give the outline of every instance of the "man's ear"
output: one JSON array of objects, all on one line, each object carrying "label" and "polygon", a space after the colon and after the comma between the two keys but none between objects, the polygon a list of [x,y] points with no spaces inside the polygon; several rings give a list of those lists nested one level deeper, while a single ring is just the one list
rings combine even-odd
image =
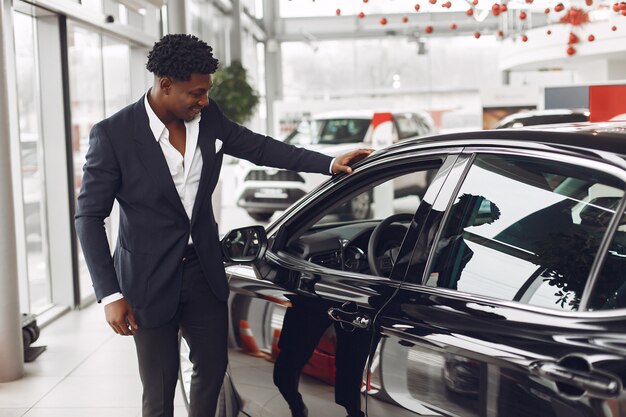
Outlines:
[{"label": "man's ear", "polygon": [[172,80],[168,77],[161,77],[159,80],[159,86],[162,91],[167,95],[169,95],[173,83]]}]

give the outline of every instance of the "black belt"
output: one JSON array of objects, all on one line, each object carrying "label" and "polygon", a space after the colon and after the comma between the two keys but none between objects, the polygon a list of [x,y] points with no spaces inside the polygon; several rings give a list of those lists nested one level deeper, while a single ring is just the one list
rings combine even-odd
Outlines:
[{"label": "black belt", "polygon": [[198,257],[197,253],[193,244],[188,244],[185,248],[182,259],[183,262],[188,262]]}]

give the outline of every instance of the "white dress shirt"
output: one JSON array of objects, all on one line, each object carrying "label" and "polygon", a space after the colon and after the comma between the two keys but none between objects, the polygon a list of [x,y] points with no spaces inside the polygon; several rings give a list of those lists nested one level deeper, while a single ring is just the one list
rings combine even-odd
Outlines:
[{"label": "white dress shirt", "polygon": [[[165,158],[176,189],[189,219],[191,218],[202,171],[203,161],[201,152],[198,148],[199,124],[201,117],[201,113],[191,121],[185,122],[186,136],[186,143],[184,156],[172,145],[169,139],[169,131],[150,106],[147,92],[144,98],[144,104],[149,120],[150,129],[155,139],[160,146]],[[107,305],[124,297],[118,292],[105,297],[101,300],[102,304]],[[190,234],[188,244],[193,243]]]}]

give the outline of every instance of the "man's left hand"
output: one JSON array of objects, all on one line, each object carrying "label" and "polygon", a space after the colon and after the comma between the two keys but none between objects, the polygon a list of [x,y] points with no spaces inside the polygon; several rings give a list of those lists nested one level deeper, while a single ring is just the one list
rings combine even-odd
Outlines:
[{"label": "man's left hand", "polygon": [[343,172],[348,174],[352,173],[351,165],[355,164],[370,155],[373,151],[373,149],[359,149],[344,154],[336,157],[331,169],[333,174],[337,174]]}]

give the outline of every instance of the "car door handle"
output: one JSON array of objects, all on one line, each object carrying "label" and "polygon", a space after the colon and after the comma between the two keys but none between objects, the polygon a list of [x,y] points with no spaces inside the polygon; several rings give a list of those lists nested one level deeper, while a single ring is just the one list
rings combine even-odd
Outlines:
[{"label": "car door handle", "polygon": [[556,382],[558,387],[561,384],[578,388],[591,396],[605,398],[615,397],[620,394],[622,387],[621,381],[617,377],[601,372],[588,372],[581,370],[572,369],[553,362],[538,362],[531,364],[530,369],[532,373],[546,379]]},{"label": "car door handle", "polygon": [[359,312],[348,312],[339,308],[335,308],[333,307],[328,309],[328,314],[329,318],[335,321],[353,326],[357,328],[364,329],[368,328],[370,323],[370,318],[366,315]]}]

